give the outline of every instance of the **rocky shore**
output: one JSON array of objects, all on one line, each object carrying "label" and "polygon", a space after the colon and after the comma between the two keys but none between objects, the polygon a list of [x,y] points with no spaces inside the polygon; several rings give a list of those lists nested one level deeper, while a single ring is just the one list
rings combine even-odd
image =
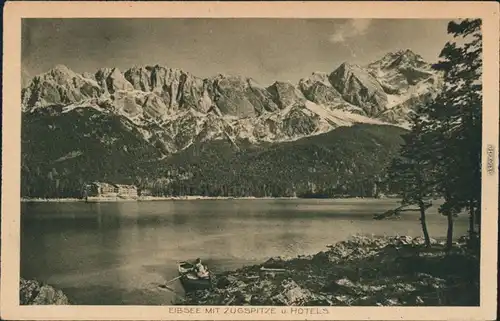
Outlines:
[{"label": "rocky shore", "polygon": [[433,240],[430,248],[423,247],[423,238],[413,238],[406,236],[384,237],[372,237],[356,236],[348,240],[329,246],[327,250],[311,256],[300,256],[296,258],[273,258],[260,265],[250,266],[216,275],[213,289],[189,293],[176,304],[183,305],[275,305],[314,306],[479,306],[479,256],[477,250],[472,250],[466,246],[467,240],[462,238],[455,242],[453,250],[446,253],[443,242]]},{"label": "rocky shore", "polygon": [[33,280],[26,280],[21,278],[20,282],[20,286],[19,293],[20,305],[69,305],[70,302],[66,295],[60,290],[56,289],[51,286],[44,284],[38,282]]}]

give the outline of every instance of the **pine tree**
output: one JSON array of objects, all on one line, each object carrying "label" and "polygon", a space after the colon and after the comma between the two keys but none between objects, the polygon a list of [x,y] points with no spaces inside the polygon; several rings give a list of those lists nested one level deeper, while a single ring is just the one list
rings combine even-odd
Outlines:
[{"label": "pine tree", "polygon": [[435,195],[435,169],[428,148],[431,136],[429,132],[429,122],[425,115],[425,106],[418,106],[411,116],[411,130],[408,134],[403,135],[404,143],[400,151],[399,157],[395,158],[389,168],[388,173],[391,184],[396,185],[400,188],[400,194],[402,197],[402,206],[415,205],[419,206],[420,215],[420,219],[426,247],[430,247],[430,239],[426,223],[426,209],[429,207],[430,201]]},{"label": "pine tree", "polygon": [[443,90],[429,109],[428,113],[434,126],[435,140],[432,145],[433,152],[439,156],[435,159],[442,171],[440,188],[445,198],[445,202],[439,211],[448,217],[448,248],[452,247],[453,217],[464,209],[468,210],[470,218],[469,232],[471,237],[475,236],[474,225],[475,221],[479,219],[481,204],[481,158],[482,110],[482,50],[481,19],[467,19],[459,21],[451,21],[448,25],[448,31],[456,40],[446,44],[440,55],[441,60],[432,67],[444,73],[444,86]]}]

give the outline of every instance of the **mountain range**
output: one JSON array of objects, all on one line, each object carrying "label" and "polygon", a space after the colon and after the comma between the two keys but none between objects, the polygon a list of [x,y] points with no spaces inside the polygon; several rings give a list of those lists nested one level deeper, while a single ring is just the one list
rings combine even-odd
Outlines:
[{"label": "mountain range", "polygon": [[[393,153],[398,136],[389,142],[377,143],[377,139],[389,133],[402,133],[407,124],[412,107],[435,96],[442,86],[442,79],[422,57],[407,49],[384,55],[381,59],[364,66],[344,63],[331,72],[315,72],[296,83],[277,81],[265,87],[252,78],[222,74],[203,79],[183,70],[156,65],[152,66],[133,67],[123,72],[116,68],[102,68],[93,73],[77,73],[60,64],[46,73],[34,77],[21,91],[23,118],[23,181],[27,189],[23,189],[23,194],[38,195],[51,184],[72,186],[75,190],[79,184],[89,179],[137,180],[150,182],[154,178],[163,178],[170,182],[179,181],[180,174],[170,175],[184,167],[183,181],[190,186],[201,184],[199,177],[220,168],[224,174],[230,163],[239,165],[233,172],[245,176],[255,164],[274,163],[267,154],[271,151],[293,154],[311,152],[311,147],[304,148],[303,142],[325,149],[326,145],[314,143],[337,133],[345,133],[343,128],[354,126],[348,133],[349,140],[356,140],[369,128],[370,136],[364,143],[376,143],[382,151],[388,148]],[[200,159],[210,159],[209,154],[217,157],[200,168]],[[300,163],[295,162],[293,171],[301,170]],[[332,153],[326,152],[325,156],[339,158]],[[290,181],[290,188],[301,185]],[[354,141],[344,143],[358,145]],[[341,143],[335,149],[344,148]],[[324,160],[328,165],[332,160]],[[212,180],[220,179],[215,175]]]},{"label": "mountain range", "polygon": [[233,140],[247,140],[253,143],[289,141],[304,137],[327,132],[335,128],[360,123],[390,123],[404,126],[411,106],[435,94],[440,86],[440,78],[421,57],[408,49],[391,53],[364,67],[344,62],[331,73],[315,72],[296,83],[277,81],[266,88],[250,78],[220,74],[214,77],[202,79],[182,70],[158,66],[133,67],[122,73],[118,68],[103,68],[94,73],[77,74],[65,66],[59,65],[45,74],[34,77],[22,91],[22,110],[31,113],[43,108],[63,106],[61,113],[67,113],[77,108],[89,107],[101,112],[123,116],[137,130],[141,133],[145,141],[157,146],[161,145],[166,155],[184,149],[195,142],[226,138]]}]

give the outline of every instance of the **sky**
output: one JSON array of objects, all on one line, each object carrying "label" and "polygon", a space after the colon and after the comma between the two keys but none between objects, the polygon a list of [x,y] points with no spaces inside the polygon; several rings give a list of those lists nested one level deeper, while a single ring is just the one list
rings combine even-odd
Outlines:
[{"label": "sky", "polygon": [[316,71],[331,72],[343,62],[348,62],[363,65],[381,58],[386,53],[409,48],[429,62],[436,62],[440,52],[449,37],[446,31],[447,20],[410,19],[213,19],[194,18],[190,19],[112,19],[108,18],[92,19],[22,19],[22,72],[23,82],[36,75],[47,71],[60,63],[77,72],[94,72],[103,67],[117,67],[123,71],[131,67],[157,64],[173,68],[179,68],[201,77],[210,77],[221,73],[248,76],[265,85],[270,84],[276,80],[296,82]]}]

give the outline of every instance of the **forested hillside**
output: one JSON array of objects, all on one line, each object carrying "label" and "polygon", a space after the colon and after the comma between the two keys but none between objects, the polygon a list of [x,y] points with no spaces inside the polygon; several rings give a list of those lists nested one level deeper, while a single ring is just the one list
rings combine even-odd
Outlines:
[{"label": "forested hillside", "polygon": [[[142,188],[148,188],[155,195],[252,196],[258,197],[267,196],[372,196],[385,187],[381,183],[385,176],[385,169],[402,142],[401,135],[406,131],[395,126],[361,124],[350,127],[342,127],[325,134],[305,138],[292,142],[255,145],[242,141],[220,140],[192,145],[184,151],[163,159],[157,149],[140,139],[140,135],[126,129],[126,119],[117,116],[100,114],[88,115],[93,109],[71,110],[71,115],[59,118],[48,114],[24,117],[23,146],[23,196],[34,197],[60,197],[79,196],[82,184],[93,180],[135,184]],[[92,124],[81,120],[91,118]]]},{"label": "forested hillside", "polygon": [[[392,126],[359,124],[352,127],[342,127],[328,133],[285,143],[237,150],[229,141],[198,146],[196,145],[168,160],[169,172],[178,170],[185,174],[183,180],[177,180],[169,186],[164,186],[159,182],[149,185],[158,193],[163,194],[178,193],[182,194],[216,196],[314,196],[318,197],[351,196],[376,196],[381,189],[385,192],[386,188],[383,184],[386,166],[397,152],[402,142],[401,136],[406,130]],[[166,188],[165,192],[160,190]]]}]

